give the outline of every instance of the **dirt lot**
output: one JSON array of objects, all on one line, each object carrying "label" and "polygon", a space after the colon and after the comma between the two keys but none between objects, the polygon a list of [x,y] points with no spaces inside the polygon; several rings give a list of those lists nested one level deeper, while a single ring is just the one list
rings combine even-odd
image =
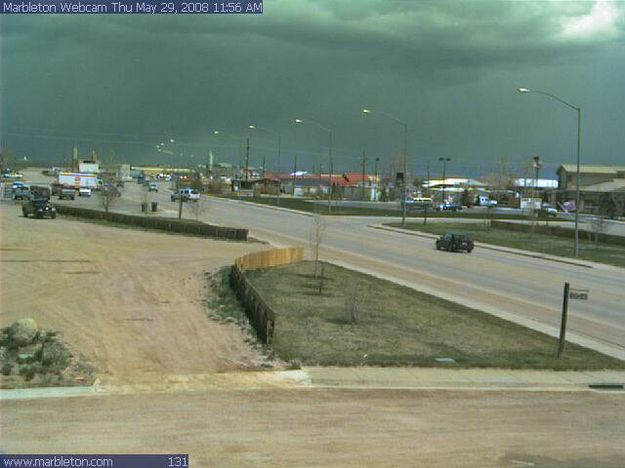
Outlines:
[{"label": "dirt lot", "polygon": [[231,263],[235,257],[265,246],[252,243],[234,243],[106,226],[61,218],[40,220],[21,218],[18,206],[4,205],[0,209],[2,237],[0,247],[2,281],[0,319],[2,327],[21,317],[32,317],[44,328],[58,330],[62,339],[86,357],[96,368],[104,383],[158,380],[164,374],[189,374],[251,368],[262,359],[246,342],[244,334],[234,325],[220,324],[207,320],[203,300],[206,294],[204,273]]},{"label": "dirt lot", "polygon": [[359,466],[482,467],[514,468],[523,467],[622,467],[625,451],[623,446],[625,394],[612,395],[583,392],[474,392],[322,389],[262,390],[247,389],[167,394],[116,395],[77,398],[3,402],[2,447],[9,453],[168,453],[189,453],[192,468],[244,466]]},{"label": "dirt lot", "polygon": [[[17,209],[1,208],[1,323],[6,323],[23,316],[33,316],[43,327],[61,330],[62,338],[82,353],[96,366],[105,386],[121,391],[82,397],[0,400],[0,450],[9,453],[189,453],[192,468],[277,465],[286,466],[561,467],[621,467],[625,454],[622,442],[625,431],[624,393],[405,390],[297,388],[276,385],[269,389],[253,380],[258,373],[228,373],[215,385],[204,385],[200,377],[214,371],[252,368],[262,357],[246,343],[244,334],[233,325],[216,324],[205,317],[203,272],[230,263],[235,256],[264,247],[257,244],[237,244],[102,226],[78,221],[22,220]],[[184,382],[184,374],[199,384],[171,390],[153,384],[175,376]],[[241,376],[251,377],[243,384]]]}]

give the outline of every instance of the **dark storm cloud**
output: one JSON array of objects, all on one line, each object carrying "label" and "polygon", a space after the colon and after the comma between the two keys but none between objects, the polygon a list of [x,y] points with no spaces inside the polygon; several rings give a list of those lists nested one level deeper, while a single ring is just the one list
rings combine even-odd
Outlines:
[{"label": "dark storm cloud", "polygon": [[[13,129],[7,140],[20,150],[54,157],[82,135],[102,152],[116,140],[103,134],[118,134],[117,141],[144,142],[132,145],[117,144],[118,150],[134,157],[151,158],[153,141],[160,135],[174,135],[198,144],[224,147],[223,157],[235,157],[243,130],[250,121],[285,133],[285,146],[295,152],[324,153],[325,135],[314,128],[295,128],[291,123],[294,115],[309,116],[336,127],[338,151],[344,165],[352,163],[363,148],[389,157],[398,148],[398,129],[381,119],[363,119],[359,112],[364,105],[383,109],[410,123],[410,147],[420,169],[424,158],[446,153],[469,165],[481,159],[485,164],[503,152],[518,160],[534,150],[564,158],[568,157],[569,123],[551,103],[519,101],[512,91],[518,85],[556,87],[586,106],[598,105],[606,92],[605,83],[599,95],[587,90],[587,74],[594,70],[606,75],[595,79],[603,83],[623,72],[623,4],[613,3],[600,11],[594,2],[499,2],[352,0],[266,1],[263,16],[237,17],[168,17],[74,16],[3,18],[3,111],[5,131]],[[618,136],[600,135],[593,143],[603,160],[613,158],[625,148]],[[261,134],[253,136],[259,154],[271,155],[273,139]],[[25,137],[39,127],[58,139]],[[536,121],[554,127],[549,139],[534,125]],[[220,142],[205,136],[213,127],[223,130]],[[186,150],[206,153],[205,146],[189,146]],[[533,115],[538,109],[547,113],[543,119]],[[553,135],[561,136],[566,145],[553,140]],[[611,119],[624,115],[617,109]]]}]

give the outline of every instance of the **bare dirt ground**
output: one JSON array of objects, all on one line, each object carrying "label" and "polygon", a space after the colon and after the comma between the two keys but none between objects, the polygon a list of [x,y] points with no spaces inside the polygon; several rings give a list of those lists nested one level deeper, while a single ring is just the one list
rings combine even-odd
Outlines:
[{"label": "bare dirt ground", "polygon": [[2,448],[9,453],[190,453],[190,467],[231,466],[355,466],[480,467],[516,468],[533,466],[566,468],[622,467],[625,454],[623,443],[625,394],[611,395],[586,392],[513,392],[301,389],[220,390],[167,394],[115,395],[76,398],[2,402],[3,420]]},{"label": "bare dirt ground", "polygon": [[[7,453],[190,453],[191,468],[214,466],[300,466],[545,467],[621,467],[625,456],[625,393],[407,390],[379,389],[333,389],[259,384],[251,372],[218,374],[213,372],[253,368],[262,358],[236,326],[208,321],[202,299],[206,293],[203,272],[231,263],[236,256],[264,246],[257,244],[238,244],[97,225],[79,221],[22,219],[16,207],[1,207],[1,325],[27,315],[37,319],[42,327],[60,330],[62,338],[94,363],[108,393],[88,396],[11,400],[0,400],[0,450]],[[186,382],[190,385],[162,386],[163,381]]]},{"label": "bare dirt ground", "polygon": [[208,293],[204,273],[232,263],[233,258],[264,246],[252,243],[235,243],[107,226],[62,218],[38,220],[21,218],[18,206],[4,205],[0,208],[1,232],[0,254],[1,266],[1,296],[0,325],[4,326],[19,318],[32,317],[44,328],[58,330],[62,339],[88,359],[104,383],[159,380],[165,375],[206,373],[255,367],[263,358],[245,340],[245,335],[234,324],[222,324],[206,319],[206,307],[202,302]]}]

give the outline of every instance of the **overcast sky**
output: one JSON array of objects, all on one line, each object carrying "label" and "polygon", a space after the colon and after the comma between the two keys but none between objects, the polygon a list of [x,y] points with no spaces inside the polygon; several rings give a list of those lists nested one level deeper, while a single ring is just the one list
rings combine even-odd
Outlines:
[{"label": "overcast sky", "polygon": [[[362,115],[362,107],[380,110],[408,123],[408,150],[411,169],[422,174],[429,159],[433,173],[440,170],[439,157],[451,157],[450,173],[483,172],[504,156],[512,165],[520,165],[537,154],[545,161],[547,174],[560,163],[575,161],[576,112],[539,94],[520,95],[514,91],[520,86],[554,93],[583,110],[582,158],[586,163],[625,164],[625,2],[553,1],[265,0],[265,14],[254,16],[14,16],[1,18],[2,139],[16,155],[55,162],[68,157],[75,140],[83,155],[94,149],[106,154],[113,148],[119,160],[134,161],[167,160],[154,147],[161,140],[173,138],[172,151],[203,160],[211,148],[218,159],[238,163],[240,143],[250,122],[283,135],[282,168],[291,167],[295,154],[305,169],[320,161],[327,167],[328,135],[308,118],[335,129],[335,151],[338,170],[358,169],[363,150],[371,160],[379,156],[382,169],[402,150],[403,127],[379,114]],[[251,131],[251,161],[256,164],[265,156],[269,168],[276,162],[277,138],[268,132]],[[294,125],[294,117],[304,118],[304,125]]]}]

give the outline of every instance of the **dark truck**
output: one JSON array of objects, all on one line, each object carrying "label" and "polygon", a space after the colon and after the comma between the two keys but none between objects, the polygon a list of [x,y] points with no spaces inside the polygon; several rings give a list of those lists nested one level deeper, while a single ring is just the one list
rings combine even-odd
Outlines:
[{"label": "dark truck", "polygon": [[59,200],[66,199],[74,200],[76,195],[76,192],[74,188],[64,187],[63,186],[60,190],[59,195]]},{"label": "dark truck", "polygon": [[27,202],[22,205],[22,210],[24,218],[32,215],[36,218],[43,218],[47,216],[52,219],[56,218],[56,210],[54,206],[49,203],[48,199],[42,198],[33,198]]},{"label": "dark truck", "polygon": [[443,249],[452,252],[460,251],[461,250],[466,250],[469,254],[474,248],[474,243],[468,236],[464,234],[452,233],[447,233],[436,240],[436,249],[441,250]]}]

